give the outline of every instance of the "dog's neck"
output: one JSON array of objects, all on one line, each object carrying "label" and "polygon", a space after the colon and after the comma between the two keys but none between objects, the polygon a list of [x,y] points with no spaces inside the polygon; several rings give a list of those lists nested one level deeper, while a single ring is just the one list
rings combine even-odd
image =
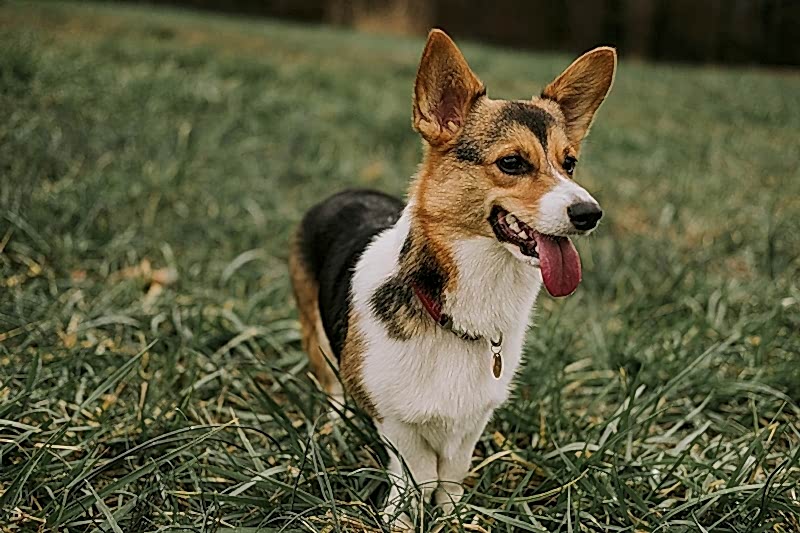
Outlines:
[{"label": "dog's neck", "polygon": [[[478,336],[495,336],[505,329],[527,324],[529,313],[541,285],[538,269],[522,262],[505,249],[493,238],[478,236],[466,236],[455,234],[448,240],[445,232],[421,209],[417,199],[412,195],[398,224],[404,227],[403,243],[397,258],[397,281],[413,289],[419,289],[440,306],[443,313],[448,315],[457,329]],[[433,322],[411,289],[410,294],[416,320],[428,323]]]}]

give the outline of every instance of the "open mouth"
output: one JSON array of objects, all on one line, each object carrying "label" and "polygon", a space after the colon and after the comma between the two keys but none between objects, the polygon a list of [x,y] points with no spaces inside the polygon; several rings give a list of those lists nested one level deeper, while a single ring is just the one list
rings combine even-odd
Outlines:
[{"label": "open mouth", "polygon": [[538,232],[501,207],[494,205],[489,218],[489,222],[492,227],[498,241],[517,246],[522,254],[529,257],[538,258],[544,284],[548,292],[555,297],[566,296],[574,292],[581,280],[581,268],[580,259],[577,251],[568,237],[547,235]]}]

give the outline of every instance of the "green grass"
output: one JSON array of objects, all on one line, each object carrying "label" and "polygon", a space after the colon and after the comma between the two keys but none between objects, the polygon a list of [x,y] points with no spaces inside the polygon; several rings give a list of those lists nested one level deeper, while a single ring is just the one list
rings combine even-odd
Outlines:
[{"label": "green grass", "polygon": [[[0,3],[0,528],[4,531],[257,531],[371,531],[381,529],[378,512],[386,491],[385,454],[370,423],[358,415],[337,425],[327,421],[327,402],[308,378],[286,271],[287,237],[305,209],[336,189],[359,184],[402,194],[420,156],[420,144],[410,127],[410,92],[422,41],[148,8]],[[476,450],[459,523],[447,523],[432,507],[425,510],[427,531],[619,531],[800,532],[800,149],[800,75],[767,71],[653,66],[623,59],[615,86],[587,143],[578,177],[602,202],[608,216],[594,238],[580,241],[585,279],[576,295],[559,302],[542,296],[515,398],[494,415]],[[521,98],[538,92],[571,58],[466,45],[465,53],[494,96]]]}]

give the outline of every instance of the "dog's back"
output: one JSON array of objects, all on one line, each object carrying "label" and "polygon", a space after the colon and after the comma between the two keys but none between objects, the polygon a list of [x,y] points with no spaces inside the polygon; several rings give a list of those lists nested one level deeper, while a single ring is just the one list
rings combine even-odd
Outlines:
[{"label": "dog's back", "polygon": [[395,224],[400,216],[404,205],[399,199],[381,192],[368,190],[348,190],[336,194],[313,207],[305,215],[298,229],[290,254],[290,266],[293,287],[298,304],[304,347],[310,358],[314,374],[329,394],[340,395],[337,381],[325,357],[335,366],[339,359],[347,330],[351,280],[354,268],[363,251],[376,235]]}]

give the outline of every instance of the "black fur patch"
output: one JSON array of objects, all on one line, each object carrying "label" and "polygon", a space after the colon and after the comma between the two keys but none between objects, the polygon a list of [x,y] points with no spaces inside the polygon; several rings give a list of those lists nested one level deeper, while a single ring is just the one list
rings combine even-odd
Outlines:
[{"label": "black fur patch", "polygon": [[483,164],[483,157],[478,144],[475,140],[462,137],[458,142],[455,148],[455,154],[457,159],[474,164]]},{"label": "black fur patch", "polygon": [[384,324],[390,337],[399,340],[407,340],[411,337],[404,326],[407,315],[412,309],[413,289],[398,276],[396,276],[383,283],[374,293],[370,301],[373,311],[379,320]]},{"label": "black fur patch", "polygon": [[402,247],[401,248],[399,256],[400,260],[401,260],[408,256],[412,248],[413,242],[409,236],[407,236]]},{"label": "black fur patch", "polygon": [[442,303],[444,287],[447,281],[447,276],[426,243],[421,248],[419,256],[415,258],[415,262],[408,276],[408,282],[414,284],[436,301]]},{"label": "black fur patch", "polygon": [[417,302],[413,287],[416,286],[434,300],[443,305],[443,291],[447,281],[447,276],[436,260],[428,246],[424,244],[417,250],[414,246],[413,237],[409,235],[406,239],[400,253],[401,271],[396,275],[382,284],[374,293],[370,301],[373,310],[377,317],[386,327],[390,337],[399,340],[408,340],[416,327],[430,318],[421,303]]},{"label": "black fur patch", "polygon": [[401,200],[377,191],[351,190],[338,193],[312,208],[305,216],[301,224],[300,241],[303,258],[309,266],[319,285],[319,305],[322,322],[335,356],[338,360],[345,341],[351,304],[351,285],[353,270],[364,250],[376,235],[395,224],[402,212],[404,205]]},{"label": "black fur patch", "polygon": [[509,123],[518,123],[523,125],[529,129],[537,138],[546,152],[548,140],[547,133],[548,127],[555,121],[554,117],[543,109],[537,106],[523,102],[507,102],[501,113],[498,127],[503,128]]}]

